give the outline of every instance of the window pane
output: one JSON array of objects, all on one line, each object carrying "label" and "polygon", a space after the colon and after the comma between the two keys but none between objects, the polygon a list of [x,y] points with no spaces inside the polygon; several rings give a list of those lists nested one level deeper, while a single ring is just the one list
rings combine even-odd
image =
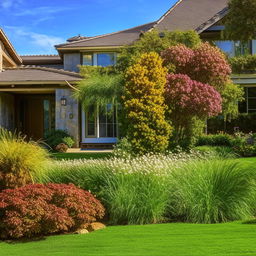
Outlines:
[{"label": "window pane", "polygon": [[248,97],[256,97],[256,88],[248,88]]},{"label": "window pane", "polygon": [[50,117],[51,119],[50,112],[50,102],[49,100],[45,100],[43,101],[44,113],[44,131],[45,133],[49,131],[51,127]]},{"label": "window pane", "polygon": [[97,56],[97,65],[100,66],[106,67],[107,66],[111,66],[115,65],[115,54],[113,53],[98,53]]},{"label": "window pane", "polygon": [[218,47],[229,56],[233,56],[234,55],[233,48],[234,48],[233,46],[233,42],[231,41],[217,41],[216,40],[215,45]]},{"label": "window pane", "polygon": [[248,109],[252,109],[250,110],[254,109],[253,110],[255,109],[256,111],[256,99],[250,99],[249,97],[248,102]]},{"label": "window pane", "polygon": [[102,137],[107,137],[107,129],[106,131],[107,127],[107,124],[105,123],[100,123],[99,126],[99,136]]},{"label": "window pane", "polygon": [[108,124],[107,127],[107,136],[110,137],[114,137],[114,124],[112,123],[113,124]]},{"label": "window pane", "polygon": [[235,41],[234,43],[235,47],[235,56],[247,55],[251,54],[251,44],[248,40],[248,42]]},{"label": "window pane", "polygon": [[96,136],[95,121],[95,109],[94,107],[90,107],[88,110],[87,115],[87,136]]},{"label": "window pane", "polygon": [[82,64],[86,66],[92,66],[93,64],[93,55],[91,54],[84,54],[83,57],[83,63]]}]

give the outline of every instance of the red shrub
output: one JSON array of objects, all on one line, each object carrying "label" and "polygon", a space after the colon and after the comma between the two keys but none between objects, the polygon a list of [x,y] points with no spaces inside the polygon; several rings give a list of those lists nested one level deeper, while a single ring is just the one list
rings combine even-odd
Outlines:
[{"label": "red shrub", "polygon": [[0,194],[0,234],[1,238],[14,238],[29,237],[75,230],[84,225],[91,223],[104,216],[104,209],[101,203],[88,192],[78,188],[73,185],[55,184],[42,185],[38,184],[29,185],[16,189],[11,189],[3,190]]}]

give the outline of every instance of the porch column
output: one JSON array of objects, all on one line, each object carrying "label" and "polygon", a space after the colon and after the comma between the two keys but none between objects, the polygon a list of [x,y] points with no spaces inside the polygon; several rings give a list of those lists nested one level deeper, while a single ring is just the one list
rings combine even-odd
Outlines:
[{"label": "porch column", "polygon": [[[75,147],[79,147],[80,137],[80,128],[79,109],[79,105],[77,100],[72,97],[72,90],[68,89],[56,89],[56,118],[55,125],[56,129],[65,130],[74,138],[75,142]],[[62,98],[66,100],[66,105],[62,105],[61,102]]]}]

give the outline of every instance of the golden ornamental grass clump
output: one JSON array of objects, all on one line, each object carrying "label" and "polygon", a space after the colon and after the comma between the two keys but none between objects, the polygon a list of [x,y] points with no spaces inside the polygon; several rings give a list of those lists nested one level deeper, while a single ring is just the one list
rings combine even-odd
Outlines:
[{"label": "golden ornamental grass clump", "polygon": [[170,125],[165,121],[165,111],[166,107],[164,104],[164,96],[163,96],[166,79],[167,70],[163,66],[161,57],[156,53],[152,52],[150,53],[142,54],[135,64],[128,68],[126,72],[126,78],[124,102],[124,106],[127,120],[128,120],[128,136],[133,148],[134,153],[143,154],[150,152],[163,152],[167,147],[171,129]]},{"label": "golden ornamental grass clump", "polygon": [[33,183],[33,177],[40,172],[42,172],[48,162],[48,154],[46,150],[39,146],[36,142],[30,141],[26,141],[25,138],[18,135],[13,135],[9,132],[1,130],[0,133],[0,190],[11,188],[15,188],[23,186],[27,184]]}]

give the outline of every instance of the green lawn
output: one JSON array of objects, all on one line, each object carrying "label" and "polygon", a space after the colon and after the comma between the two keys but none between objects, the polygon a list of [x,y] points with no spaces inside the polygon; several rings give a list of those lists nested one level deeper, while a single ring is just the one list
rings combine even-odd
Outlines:
[{"label": "green lawn", "polygon": [[256,157],[251,157],[247,158],[240,158],[236,160],[247,165],[249,165],[256,164]]},{"label": "green lawn", "polygon": [[61,160],[63,159],[67,160],[80,159],[97,159],[110,158],[112,155],[112,153],[108,152],[96,152],[98,153],[92,152],[87,152],[83,153],[52,153],[52,158],[57,160]]},{"label": "green lawn", "polygon": [[80,256],[84,255],[93,256],[138,256],[142,255],[149,256],[245,256],[249,255],[256,256],[256,225],[246,225],[238,223],[229,223],[227,224],[206,225],[196,224],[164,224],[140,226],[118,226],[109,228],[85,235],[73,235],[55,236],[49,237],[44,240],[31,242],[10,244],[6,243],[0,243],[0,254],[4,256],[28,256],[32,255],[43,256]]}]

